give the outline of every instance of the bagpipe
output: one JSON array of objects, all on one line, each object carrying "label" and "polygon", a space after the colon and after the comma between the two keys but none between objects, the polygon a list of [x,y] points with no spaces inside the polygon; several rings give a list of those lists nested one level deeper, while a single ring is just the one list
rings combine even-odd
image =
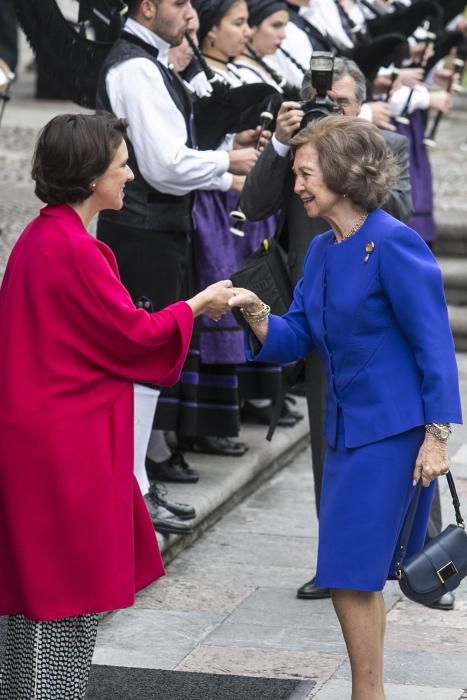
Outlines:
[{"label": "bagpipe", "polygon": [[[464,73],[465,65],[465,61],[457,56],[453,61],[453,67],[452,72],[447,89],[447,92],[451,93],[458,89],[462,92],[462,88],[456,81],[456,76],[458,76],[461,80]],[[444,114],[442,111],[437,111],[430,128],[424,135],[423,142],[427,147],[432,148],[436,147],[436,135],[440,124]]]},{"label": "bagpipe", "polygon": [[[424,38],[422,42],[423,49],[418,64],[424,71],[423,79],[425,79],[429,72],[428,66],[429,54],[433,46],[436,39],[436,33],[432,31],[434,19],[432,18],[426,20],[423,27],[424,34]],[[415,89],[413,86],[409,92],[406,102],[400,114],[394,118],[399,123],[405,125],[409,125],[409,112],[410,106]]]},{"label": "bagpipe", "polygon": [[283,99],[273,86],[263,83],[245,84],[234,88],[221,78],[211,69],[200,50],[190,36],[186,33],[186,38],[194,54],[194,59],[205,76],[212,92],[204,97],[197,97],[192,100],[194,120],[196,129],[198,145],[202,150],[215,149],[221,144],[226,134],[235,133],[255,128],[263,122],[265,113],[271,113],[270,126],[274,123],[275,115]]}]

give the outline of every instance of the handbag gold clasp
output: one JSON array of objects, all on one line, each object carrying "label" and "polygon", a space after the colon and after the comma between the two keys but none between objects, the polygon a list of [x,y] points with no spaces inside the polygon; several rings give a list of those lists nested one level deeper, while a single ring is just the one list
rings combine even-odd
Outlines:
[{"label": "handbag gold clasp", "polygon": [[453,576],[459,572],[456,567],[452,561],[451,561],[445,565],[437,571],[438,577],[443,584]]}]

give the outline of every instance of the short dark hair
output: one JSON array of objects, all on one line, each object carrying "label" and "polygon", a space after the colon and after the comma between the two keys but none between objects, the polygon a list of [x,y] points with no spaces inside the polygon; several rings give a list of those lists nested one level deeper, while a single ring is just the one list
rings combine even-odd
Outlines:
[{"label": "short dark hair", "polygon": [[128,16],[130,17],[134,17],[138,12],[139,8],[141,4],[141,0],[126,0],[126,4],[128,9]]},{"label": "short dark hair", "polygon": [[[126,3],[128,10],[127,16],[133,18],[137,17],[141,4],[142,0],[126,0]],[[152,0],[156,6],[160,4],[161,0]]]},{"label": "short dark hair", "polygon": [[106,171],[122,141],[126,136],[127,122],[106,112],[101,112],[94,114],[67,114],[54,117],[42,130],[37,141],[32,164],[32,177],[35,182],[35,194],[44,202],[48,204],[76,203],[87,199],[92,193],[91,182]]},{"label": "short dark hair", "polygon": [[362,119],[342,116],[331,116],[311,122],[289,141],[295,151],[305,145],[311,145],[316,150],[324,181],[329,188],[336,193],[346,195],[356,204],[367,210],[371,210],[381,205],[398,174],[398,167],[394,155],[388,150],[385,140],[375,125]]}]

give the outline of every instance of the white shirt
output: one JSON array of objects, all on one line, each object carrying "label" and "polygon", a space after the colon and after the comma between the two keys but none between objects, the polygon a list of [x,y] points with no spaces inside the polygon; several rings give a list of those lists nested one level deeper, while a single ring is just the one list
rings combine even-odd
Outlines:
[{"label": "white shirt", "polygon": [[317,28],[324,36],[328,35],[334,38],[345,47],[349,48],[353,48],[353,43],[349,38],[343,28],[339,12],[335,3],[333,0],[313,0],[308,6],[304,6],[300,8],[299,13],[302,16],[311,24]]},{"label": "white shirt", "polygon": [[[410,114],[418,109],[428,109],[430,102],[430,97],[428,89],[423,85],[416,85],[411,97],[408,109],[408,113]],[[389,103],[392,117],[398,116],[402,113],[410,93],[410,88],[407,86],[402,86],[391,95]]]},{"label": "white shirt", "polygon": [[[307,34],[292,22],[288,22],[286,26],[286,35],[281,45],[305,70],[309,70],[312,53],[312,48],[309,40]],[[264,61],[285,78],[289,84],[301,88],[303,80],[303,73],[279,49],[273,55],[265,57]]]},{"label": "white shirt", "polygon": [[[162,192],[180,196],[195,190],[219,189],[226,192],[232,185],[232,175],[228,173],[229,157],[225,151],[200,151],[186,146],[187,129],[184,117],[176,106],[167,90],[160,71],[151,60],[144,58],[133,58],[112,67],[106,77],[106,88],[114,115],[127,119],[129,124],[128,135],[134,149],[140,173],[149,185]],[[169,45],[158,36],[131,18],[126,21],[125,30],[158,49],[158,60],[167,66]]]}]

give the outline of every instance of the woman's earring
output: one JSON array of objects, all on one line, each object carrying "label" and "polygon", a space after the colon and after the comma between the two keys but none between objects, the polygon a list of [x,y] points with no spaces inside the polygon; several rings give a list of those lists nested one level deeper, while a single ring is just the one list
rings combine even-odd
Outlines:
[{"label": "woman's earring", "polygon": [[96,183],[94,182],[95,183],[91,183],[91,188],[94,190],[96,187]]}]

